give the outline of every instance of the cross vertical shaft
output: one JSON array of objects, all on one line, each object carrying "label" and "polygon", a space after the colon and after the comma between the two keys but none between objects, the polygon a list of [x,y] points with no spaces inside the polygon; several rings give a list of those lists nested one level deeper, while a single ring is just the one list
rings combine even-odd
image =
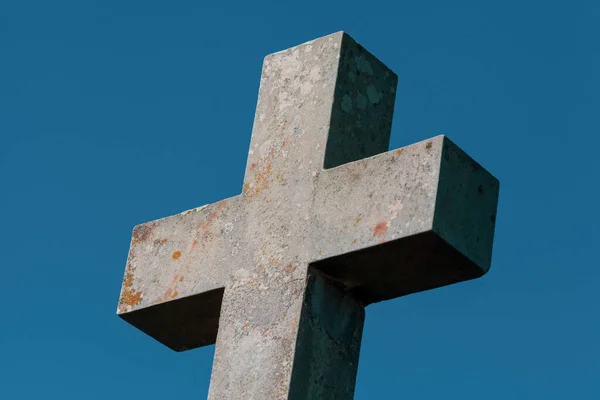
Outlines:
[{"label": "cross vertical shaft", "polygon": [[264,62],[243,191],[246,214],[245,241],[249,249],[248,265],[236,271],[224,294],[209,398],[313,398],[350,399],[353,395],[364,316],[363,305],[314,269],[309,272],[312,253],[313,232],[310,225],[316,178],[326,165],[333,167],[386,151],[389,143],[397,76],[346,34],[338,33],[268,56]]}]

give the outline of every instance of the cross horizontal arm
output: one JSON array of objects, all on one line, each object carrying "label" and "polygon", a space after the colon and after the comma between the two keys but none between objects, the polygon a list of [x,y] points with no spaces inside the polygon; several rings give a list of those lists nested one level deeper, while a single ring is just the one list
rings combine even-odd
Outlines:
[{"label": "cross horizontal arm", "polygon": [[244,252],[241,248],[245,214],[243,210],[241,196],[236,196],[218,202],[154,221],[139,225],[134,228],[127,265],[117,312],[123,318],[154,338],[175,350],[183,350],[214,343],[217,329],[223,289],[229,276],[231,267],[241,262]]},{"label": "cross horizontal arm", "polygon": [[313,253],[316,266],[329,276],[339,281],[365,304],[388,299],[482,276],[490,267],[499,186],[496,179],[443,135],[432,139],[322,172],[318,176],[312,213]]}]

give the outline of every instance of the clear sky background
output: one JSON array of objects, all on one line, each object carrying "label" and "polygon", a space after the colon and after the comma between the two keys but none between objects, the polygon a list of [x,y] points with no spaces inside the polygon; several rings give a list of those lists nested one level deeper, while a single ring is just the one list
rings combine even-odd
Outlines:
[{"label": "clear sky background", "polygon": [[0,306],[0,399],[204,399],[207,395],[214,346],[181,353],[172,352],[118,318],[116,308],[133,226],[240,193],[264,55],[343,29],[400,75],[391,149],[444,133],[502,181],[492,271],[481,279],[368,306],[355,399],[600,399],[599,261],[598,150],[600,143],[600,2],[596,1],[312,1],[95,1],[85,0],[53,1],[0,1]]}]

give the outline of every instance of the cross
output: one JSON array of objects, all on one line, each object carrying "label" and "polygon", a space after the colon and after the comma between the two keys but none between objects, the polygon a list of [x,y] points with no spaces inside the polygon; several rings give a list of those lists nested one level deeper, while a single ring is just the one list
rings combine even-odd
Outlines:
[{"label": "cross", "polygon": [[217,343],[208,399],[353,399],[366,305],[482,276],[490,268],[499,186],[498,181],[444,135],[388,152],[397,76],[345,33],[339,32],[265,57],[243,187],[241,195],[134,227],[117,315],[173,350],[180,351]]}]

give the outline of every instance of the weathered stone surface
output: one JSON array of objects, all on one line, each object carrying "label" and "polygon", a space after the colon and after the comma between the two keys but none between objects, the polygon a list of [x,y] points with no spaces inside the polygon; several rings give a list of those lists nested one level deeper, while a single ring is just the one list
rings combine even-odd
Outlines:
[{"label": "weathered stone surface", "polygon": [[367,304],[482,276],[490,267],[498,194],[498,181],[463,152],[445,136],[439,136],[419,143],[325,171],[318,175],[318,185],[312,211],[313,247],[313,264],[354,294],[363,304]]},{"label": "weathered stone surface", "polygon": [[184,350],[217,342],[209,399],[352,399],[364,319],[364,305],[481,276],[490,266],[499,182],[443,135],[387,153],[397,78],[389,69],[344,33],[338,33],[265,57],[242,194],[223,201],[135,227],[118,312],[121,317],[175,350]]},{"label": "weathered stone surface", "polygon": [[245,254],[243,237],[245,218],[242,198],[237,196],[206,206],[200,207],[172,216],[136,226],[133,233],[118,311],[121,317],[174,350],[185,350],[214,343],[217,329],[223,289],[229,277],[232,265],[243,265]]}]

